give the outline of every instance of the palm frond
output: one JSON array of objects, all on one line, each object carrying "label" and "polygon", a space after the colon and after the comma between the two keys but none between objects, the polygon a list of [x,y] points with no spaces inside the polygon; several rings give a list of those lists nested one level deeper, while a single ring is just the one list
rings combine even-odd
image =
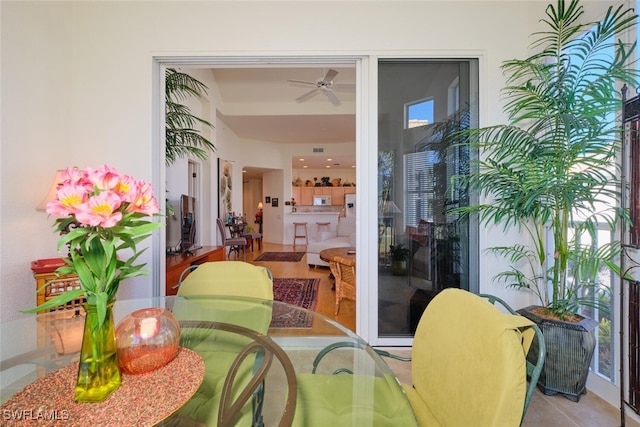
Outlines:
[{"label": "palm frond", "polygon": [[185,73],[181,73],[172,68],[167,68],[165,78],[165,101],[166,145],[165,152],[166,164],[170,165],[179,158],[193,156],[205,160],[209,151],[215,151],[215,145],[207,138],[203,136],[199,128],[204,127],[216,129],[210,122],[194,115],[189,107],[178,102],[192,96],[199,97],[206,95],[207,86]]}]

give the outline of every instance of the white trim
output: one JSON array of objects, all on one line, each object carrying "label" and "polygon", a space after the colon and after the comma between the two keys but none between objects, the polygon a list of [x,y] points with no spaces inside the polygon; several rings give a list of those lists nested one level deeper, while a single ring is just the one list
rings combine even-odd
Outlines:
[{"label": "white trim", "polygon": [[357,210],[357,247],[362,248],[357,251],[357,271],[358,283],[364,284],[357,287],[356,310],[356,331],[369,343],[377,341],[377,292],[378,286],[377,263],[372,261],[377,260],[377,204],[376,197],[367,197],[372,194],[377,194],[377,58],[369,57],[362,60],[362,66],[358,71],[358,108],[361,113],[358,117],[356,141],[356,180],[358,187],[356,204],[365,208]]},{"label": "white trim", "polygon": [[[152,60],[152,105],[151,130],[152,140],[151,144],[152,170],[152,179],[161,214],[166,212],[166,170],[164,156],[166,143],[165,132],[161,132],[165,127],[165,100],[163,95],[165,91],[165,67],[158,60]],[[163,227],[152,234],[151,260],[152,296],[166,296],[166,290],[166,234]]]}]

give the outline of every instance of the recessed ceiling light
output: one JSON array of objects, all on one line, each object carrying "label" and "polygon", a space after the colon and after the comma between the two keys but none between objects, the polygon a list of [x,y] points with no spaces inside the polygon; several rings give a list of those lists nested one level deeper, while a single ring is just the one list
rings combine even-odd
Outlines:
[{"label": "recessed ceiling light", "polygon": [[298,160],[302,162],[306,160],[304,158],[300,158],[300,159]]},{"label": "recessed ceiling light", "polygon": [[328,158],[327,161],[332,161],[333,159],[332,158]]},{"label": "recessed ceiling light", "polygon": [[350,166],[353,168],[354,168],[357,166],[355,165]]},{"label": "recessed ceiling light", "polygon": [[242,173],[246,173],[247,171],[246,170],[242,170]]},{"label": "recessed ceiling light", "polygon": [[308,168],[308,165],[303,165],[303,168]]},{"label": "recessed ceiling light", "polygon": [[331,168],[331,166],[329,165],[324,166],[327,168]]}]

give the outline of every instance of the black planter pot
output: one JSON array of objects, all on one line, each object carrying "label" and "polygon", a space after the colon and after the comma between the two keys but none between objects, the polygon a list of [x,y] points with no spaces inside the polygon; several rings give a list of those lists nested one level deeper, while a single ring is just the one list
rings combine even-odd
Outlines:
[{"label": "black planter pot", "polygon": [[[531,311],[539,306],[529,306],[517,311],[522,315],[537,324],[542,331],[546,348],[546,357],[543,369],[538,382],[538,387],[544,394],[549,395],[561,394],[574,402],[578,402],[582,394],[586,394],[586,383],[589,369],[596,343],[595,332],[598,322],[589,318],[584,318],[578,323],[555,320],[542,317]],[[533,362],[537,358],[538,350],[535,341],[527,357]]]}]

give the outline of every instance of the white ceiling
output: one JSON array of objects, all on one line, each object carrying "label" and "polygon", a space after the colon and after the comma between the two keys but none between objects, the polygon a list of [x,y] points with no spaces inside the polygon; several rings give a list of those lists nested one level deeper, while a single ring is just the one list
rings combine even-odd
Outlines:
[{"label": "white ceiling", "polygon": [[[336,157],[329,161],[323,156],[306,156],[305,163],[311,169],[323,169],[328,163],[333,168],[351,168],[355,163],[355,68],[351,67],[327,65],[325,68],[314,66],[276,67],[272,66],[240,68],[215,68],[211,70],[217,84],[216,90],[219,101],[218,115],[234,133],[243,138],[290,144],[312,144],[320,146],[335,143],[354,142],[353,155]],[[334,105],[324,93],[319,91],[298,102],[297,98],[316,88],[315,86],[289,82],[288,80],[297,80],[315,83],[323,78],[330,68],[339,72],[333,81],[333,91],[340,101],[339,105]],[[264,169],[247,167],[244,178],[254,178],[261,175]],[[300,167],[298,158],[293,158],[292,163],[294,168]]]}]

